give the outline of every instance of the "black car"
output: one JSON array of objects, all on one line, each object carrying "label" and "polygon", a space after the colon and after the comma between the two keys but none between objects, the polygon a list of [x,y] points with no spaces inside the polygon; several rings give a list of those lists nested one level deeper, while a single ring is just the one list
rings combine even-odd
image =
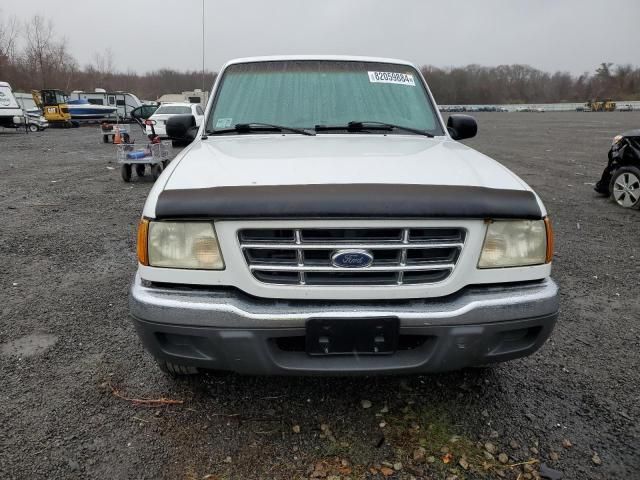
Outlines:
[{"label": "black car", "polygon": [[640,208],[640,129],[635,129],[624,133],[615,137],[608,154],[608,164],[594,188],[599,193],[610,197],[619,205],[626,208]]}]

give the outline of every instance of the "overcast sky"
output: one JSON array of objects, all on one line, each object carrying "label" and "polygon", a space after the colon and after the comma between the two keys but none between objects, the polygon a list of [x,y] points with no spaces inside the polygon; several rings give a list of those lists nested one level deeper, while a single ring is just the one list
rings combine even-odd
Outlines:
[{"label": "overcast sky", "polygon": [[[442,67],[476,63],[484,65],[523,63],[548,71],[562,70],[577,74],[592,70],[602,61],[640,65],[640,0],[459,0],[452,2],[444,0],[205,0],[205,67],[217,71],[224,62],[234,57],[276,54],[352,54],[404,58],[419,64],[430,64]],[[131,69],[140,72],[166,67],[178,69],[200,69],[202,62],[202,0],[15,0],[0,2],[3,16],[15,15],[23,21],[38,13],[53,21],[59,34],[65,36],[71,52],[82,65],[92,62],[95,53],[111,48],[117,70]]]}]

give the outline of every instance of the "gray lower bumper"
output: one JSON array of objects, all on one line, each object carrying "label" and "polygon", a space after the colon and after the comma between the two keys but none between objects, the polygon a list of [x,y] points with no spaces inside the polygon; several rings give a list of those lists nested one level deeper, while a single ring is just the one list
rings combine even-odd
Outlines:
[{"label": "gray lower bumper", "polygon": [[[558,313],[558,287],[552,280],[515,285],[468,288],[458,294],[440,299],[412,300],[384,302],[292,301],[253,298],[231,289],[190,289],[146,287],[137,275],[130,291],[130,311],[138,332],[145,346],[155,357],[178,364],[250,374],[330,374],[417,373],[450,370],[476,365],[503,361],[528,355],[540,348],[552,331]],[[400,339],[412,339],[390,355],[309,356],[299,345],[304,345],[305,323],[309,318],[366,318],[391,316],[400,319]]]}]

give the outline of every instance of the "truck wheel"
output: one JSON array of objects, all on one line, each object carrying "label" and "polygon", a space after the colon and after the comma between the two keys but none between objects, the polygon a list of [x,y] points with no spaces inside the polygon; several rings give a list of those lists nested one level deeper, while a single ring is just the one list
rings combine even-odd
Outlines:
[{"label": "truck wheel", "polygon": [[154,164],[151,168],[151,173],[154,180],[157,180],[162,172],[162,165],[160,164]]},{"label": "truck wheel", "polygon": [[145,165],[141,164],[139,164],[135,166],[136,175],[139,177],[143,177],[145,173]]},{"label": "truck wheel", "polygon": [[191,375],[195,375],[199,373],[198,368],[191,366],[182,365],[176,364],[162,360],[156,359],[157,364],[160,370],[166,374],[172,377],[177,377]]},{"label": "truck wheel", "polygon": [[37,132],[39,130],[37,125],[33,124],[29,124],[29,126],[28,127],[30,132]]},{"label": "truck wheel", "polygon": [[628,166],[617,169],[611,178],[610,189],[612,199],[619,205],[625,208],[640,208],[640,169],[632,166]]},{"label": "truck wheel", "polygon": [[130,164],[123,164],[121,168],[121,173],[122,179],[126,182],[130,182],[132,174],[132,169]]}]

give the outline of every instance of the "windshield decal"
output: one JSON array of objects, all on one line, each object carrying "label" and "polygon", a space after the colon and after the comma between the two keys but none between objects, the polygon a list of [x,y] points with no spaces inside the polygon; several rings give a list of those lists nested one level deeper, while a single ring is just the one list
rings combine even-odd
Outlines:
[{"label": "windshield decal", "polygon": [[393,72],[386,72],[368,71],[369,81],[372,83],[386,83],[406,85],[413,86],[415,87],[415,83],[414,78],[412,74],[408,74]]},{"label": "windshield decal", "polygon": [[228,128],[232,126],[232,118],[219,118],[216,123],[216,127],[214,128]]}]

